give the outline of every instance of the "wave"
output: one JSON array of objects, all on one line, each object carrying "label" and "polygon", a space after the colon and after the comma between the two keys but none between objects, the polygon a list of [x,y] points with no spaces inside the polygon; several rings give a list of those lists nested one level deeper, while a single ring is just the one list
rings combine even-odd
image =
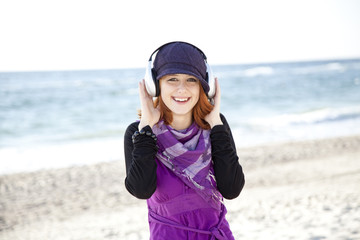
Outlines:
[{"label": "wave", "polygon": [[120,84],[115,80],[103,78],[96,79],[80,79],[62,80],[64,79],[56,80],[53,79],[49,80],[34,80],[26,82],[27,81],[18,81],[10,82],[12,81],[1,83],[1,91],[9,91],[13,92],[16,91],[29,90],[27,91],[34,90],[54,90],[70,88],[81,88],[88,87],[86,88],[94,87],[92,88],[103,87],[110,87],[114,86],[115,87]]},{"label": "wave", "polygon": [[243,75],[247,77],[264,76],[272,75],[274,72],[273,68],[268,66],[263,66],[261,67],[256,67],[247,69],[243,71]]},{"label": "wave", "polygon": [[347,66],[344,64],[337,62],[332,62],[330,63],[318,65],[315,65],[303,67],[299,67],[295,68],[294,72],[297,74],[307,74],[323,72],[343,72],[347,70]]},{"label": "wave", "polygon": [[360,105],[355,107],[339,108],[327,108],[303,113],[291,114],[284,114],[272,117],[261,118],[251,119],[251,125],[266,126],[278,126],[301,125],[320,124],[330,122],[336,122],[349,120],[354,119],[360,119]]}]

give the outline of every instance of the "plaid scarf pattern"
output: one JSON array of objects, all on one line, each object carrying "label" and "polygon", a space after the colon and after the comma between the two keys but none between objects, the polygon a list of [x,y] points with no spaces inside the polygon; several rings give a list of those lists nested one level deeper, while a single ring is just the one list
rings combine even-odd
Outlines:
[{"label": "plaid scarf pattern", "polygon": [[158,151],[155,157],[159,160],[168,168],[174,172],[185,184],[193,189],[212,207],[221,210],[222,196],[216,186],[216,182],[212,165],[211,152],[210,131],[199,128],[195,122],[187,129],[183,131],[178,131],[160,121],[158,124],[154,125],[153,130],[154,133],[157,137]]}]

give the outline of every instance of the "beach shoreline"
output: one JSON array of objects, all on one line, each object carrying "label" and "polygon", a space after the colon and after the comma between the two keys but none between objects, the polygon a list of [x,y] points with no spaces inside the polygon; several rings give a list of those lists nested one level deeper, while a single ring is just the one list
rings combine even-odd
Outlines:
[{"label": "beach shoreline", "polygon": [[[244,169],[246,180],[245,188],[236,200],[225,201],[228,211],[227,217],[236,239],[360,239],[360,193],[358,189],[360,185],[360,135],[307,141],[270,144],[238,149],[239,160]],[[124,188],[125,165],[123,160],[97,164],[31,172],[0,175],[0,239],[88,239],[148,239],[148,233],[146,201],[135,199]]]}]

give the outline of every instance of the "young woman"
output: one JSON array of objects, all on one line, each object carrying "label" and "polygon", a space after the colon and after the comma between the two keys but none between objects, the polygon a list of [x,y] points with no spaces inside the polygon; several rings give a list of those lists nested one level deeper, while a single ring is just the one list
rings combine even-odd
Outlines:
[{"label": "young woman", "polygon": [[228,124],[224,116],[220,112],[220,88],[217,79],[215,79],[216,92],[212,104],[209,100],[207,94],[210,88],[205,56],[201,50],[191,44],[182,42],[172,42],[159,47],[152,69],[154,82],[158,89],[159,94],[155,100],[148,92],[144,80],[139,83],[139,92],[141,104],[141,116],[140,120],[129,125],[125,133],[126,187],[131,194],[140,199],[147,199],[149,215],[150,239],[162,240],[175,239],[203,240],[208,239],[234,239],[228,223],[225,217],[226,209],[223,203],[223,198],[230,199],[236,198],[240,193],[244,185],[244,175],[236,153],[236,147]]}]

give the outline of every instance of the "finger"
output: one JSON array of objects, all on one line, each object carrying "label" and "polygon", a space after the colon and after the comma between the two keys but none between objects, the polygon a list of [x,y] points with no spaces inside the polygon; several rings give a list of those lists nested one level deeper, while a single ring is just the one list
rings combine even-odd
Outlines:
[{"label": "finger", "polygon": [[138,84],[139,96],[141,100],[143,97],[143,86],[141,80]]},{"label": "finger", "polygon": [[139,85],[139,94],[142,95],[143,90],[144,80],[141,80],[138,85]]},{"label": "finger", "polygon": [[215,78],[215,82],[216,90],[214,98],[215,106],[219,106],[220,105],[221,93],[220,86],[217,78]]},{"label": "finger", "polygon": [[143,79],[142,82],[139,83],[139,89],[140,95],[141,107],[142,111],[151,111],[154,109],[154,105],[152,96],[149,95],[146,89],[145,81]]},{"label": "finger", "polygon": [[215,80],[216,92],[215,96],[216,96],[220,97],[221,95],[221,91],[219,81],[218,83],[218,79],[216,76]]},{"label": "finger", "polygon": [[145,86],[144,78],[139,84],[140,97],[141,96],[145,98],[150,96],[149,95],[146,89],[146,84]]},{"label": "finger", "polygon": [[144,107],[146,100],[146,92],[144,80],[143,80],[139,82],[139,93],[140,101],[142,108]]}]

